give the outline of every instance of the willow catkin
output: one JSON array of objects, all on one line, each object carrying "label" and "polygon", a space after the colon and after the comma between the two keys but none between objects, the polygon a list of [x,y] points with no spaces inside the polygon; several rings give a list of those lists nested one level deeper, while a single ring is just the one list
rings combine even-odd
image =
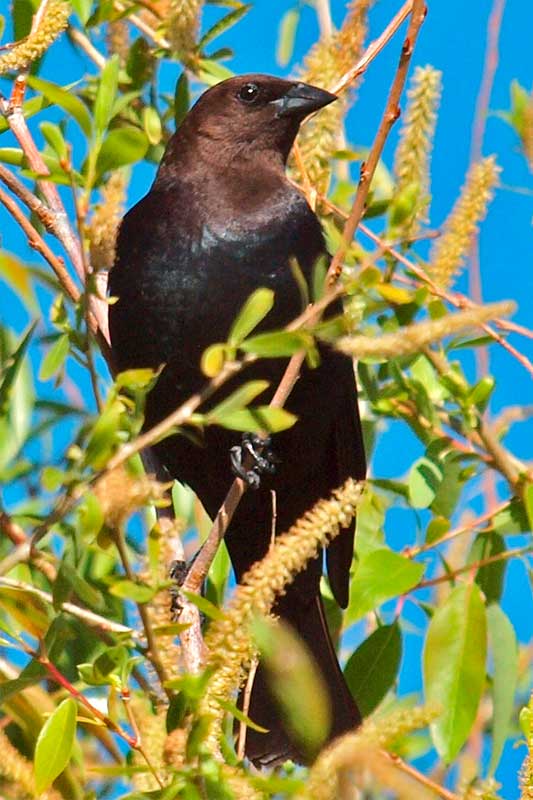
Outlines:
[{"label": "willow catkin", "polygon": [[411,212],[401,226],[406,235],[414,235],[422,223],[427,221],[430,196],[430,162],[437,116],[437,111],[441,94],[441,72],[429,65],[425,67],[417,67],[414,74],[407,94],[408,100],[398,145],[395,153],[394,172],[396,180],[396,196],[412,191],[415,197]]},{"label": "willow catkin", "polygon": [[32,62],[40,58],[67,26],[70,9],[69,4],[63,0],[50,0],[39,24],[33,32],[25,39],[16,44],[7,52],[0,55],[0,75],[13,71],[18,72],[26,70]]},{"label": "willow catkin", "polygon": [[515,303],[508,301],[497,303],[489,304],[450,314],[435,320],[430,320],[402,327],[398,332],[375,337],[359,335],[342,337],[337,343],[338,349],[358,359],[368,358],[387,359],[401,357],[417,353],[430,344],[449,336],[484,323],[492,319],[512,314],[515,308]]},{"label": "willow catkin", "polygon": [[241,684],[243,677],[243,665],[251,656],[253,650],[250,625],[255,616],[265,616],[269,614],[277,597],[283,594],[286,588],[318,551],[350,524],[361,498],[363,485],[350,479],[328,499],[320,501],[284,534],[278,537],[265,557],[251,567],[236,590],[227,610],[222,619],[213,621],[206,637],[206,646],[210,654],[208,665],[214,672],[201,702],[200,713],[209,716],[212,722],[208,740],[211,749],[216,750],[221,735],[224,712],[218,702],[219,698],[228,699]]},{"label": "willow catkin", "polygon": [[476,163],[470,168],[460,195],[442,230],[442,234],[432,248],[427,272],[437,284],[444,288],[451,284],[464,265],[474,236],[477,232],[479,224],[485,216],[488,205],[493,196],[500,170],[493,155]]},{"label": "willow catkin", "polygon": [[[321,38],[311,49],[305,59],[299,74],[300,80],[326,88],[334,85],[338,80],[357,60],[361,54],[367,31],[367,17],[371,0],[352,0],[340,30],[329,36]],[[339,133],[342,129],[342,120],[348,106],[348,98],[345,96],[322,110],[304,125],[300,133],[298,141],[306,171],[311,183],[319,191],[325,194],[330,176],[330,157],[339,146]]]}]

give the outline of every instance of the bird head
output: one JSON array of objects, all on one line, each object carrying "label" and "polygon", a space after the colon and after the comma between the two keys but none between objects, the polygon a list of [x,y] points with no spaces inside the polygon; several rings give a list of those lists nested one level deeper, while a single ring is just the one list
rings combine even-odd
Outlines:
[{"label": "bird head", "polygon": [[188,114],[177,133],[175,147],[171,146],[170,150],[177,154],[187,141],[200,142],[204,152],[209,149],[222,162],[226,155],[252,156],[263,151],[271,151],[286,161],[300,125],[307,116],[336,100],[336,95],[314,86],[296,81],[290,81],[263,74],[248,74],[228,79],[212,87],[202,95]]}]

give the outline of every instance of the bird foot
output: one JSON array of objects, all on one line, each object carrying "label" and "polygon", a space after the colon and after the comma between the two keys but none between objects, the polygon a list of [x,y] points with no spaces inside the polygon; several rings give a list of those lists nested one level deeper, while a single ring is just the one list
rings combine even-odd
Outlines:
[{"label": "bird foot", "polygon": [[171,599],[170,606],[171,617],[174,621],[178,621],[183,606],[180,594],[189,572],[200,551],[199,549],[189,561],[183,560],[175,560],[170,563],[169,576],[174,583],[170,588],[170,595]]},{"label": "bird foot", "polygon": [[232,470],[235,475],[240,478],[252,489],[258,489],[263,475],[274,475],[279,460],[271,448],[271,437],[262,437],[252,433],[243,433],[241,444],[231,448],[230,455]]}]

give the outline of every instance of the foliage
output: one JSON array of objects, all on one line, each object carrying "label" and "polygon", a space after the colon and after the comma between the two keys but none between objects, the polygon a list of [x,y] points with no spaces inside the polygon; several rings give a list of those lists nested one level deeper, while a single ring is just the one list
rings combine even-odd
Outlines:
[{"label": "foliage", "polygon": [[[498,376],[475,374],[468,359],[491,343],[533,371],[525,356],[507,341],[512,304],[480,307],[452,289],[497,183],[498,169],[493,156],[474,164],[428,260],[423,257],[431,188],[429,169],[441,77],[431,66],[416,70],[392,167],[378,163],[356,241],[346,250],[341,284],[328,296],[324,264],[317,265],[313,286],[300,288],[323,309],[338,293],[344,296],[344,314],[321,322],[313,309],[284,331],[254,332],[273,306],[272,292],[259,286],[240,312],[224,342],[214,342],[201,357],[207,391],[178,410],[161,430],[141,438],[144,398],[158,375],[141,369],[113,376],[106,340],[105,282],[134,164],[157,165],[167,140],[200,90],[230,75],[225,35],[250,9],[238,0],[172,0],[70,0],[16,0],[7,27],[15,43],[2,50],[0,180],[14,196],[0,189],[0,200],[47,264],[36,263],[24,253],[0,252],[0,289],[16,294],[26,328],[7,318],[0,328],[0,480],[5,488],[0,509],[0,611],[1,791],[6,797],[131,798],[334,797],[351,776],[370,798],[389,791],[410,799],[446,791],[409,762],[424,755],[440,759],[438,774],[462,797],[495,797],[494,773],[519,717],[528,750],[521,778],[525,798],[531,792],[533,751],[531,681],[512,621],[500,605],[509,562],[529,557],[533,502],[533,475],[504,442],[509,425],[526,417],[526,408],[505,409],[496,420],[488,413]],[[228,554],[221,545],[209,573],[204,596],[186,591],[180,601],[192,616],[174,618],[170,610],[170,564],[192,553],[211,528],[200,505],[186,488],[162,483],[144,471],[138,453],[156,437],[217,424],[236,430],[283,431],[296,422],[288,409],[253,404],[266,386],[246,379],[247,365],[260,358],[304,355],[310,365],[317,364],[319,341],[355,355],[369,457],[396,422],[416,441],[416,454],[407,472],[393,479],[373,473],[365,490],[350,481],[295,524],[231,595]],[[259,775],[243,763],[232,735],[232,717],[243,731],[254,722],[235,706],[235,693],[261,648],[294,730],[316,755],[327,716],[314,668],[291,634],[264,622],[278,593],[357,510],[357,537],[349,608],[341,615],[324,580],[323,592],[332,628],[347,653],[344,675],[367,720],[361,729],[322,750],[309,770],[288,764],[272,775]],[[315,117],[304,129],[290,169],[321,216],[331,254],[339,250],[359,178],[352,169],[369,150],[345,142],[346,100]],[[331,86],[343,79],[363,52],[370,2],[354,0],[338,32],[322,34],[297,74]],[[531,164],[533,121],[531,96],[515,82],[509,120]],[[47,67],[70,12],[67,35],[83,67],[74,81]],[[423,638],[423,692],[407,697],[398,690],[402,658],[412,662]],[[302,10],[299,3],[280,20],[279,61],[289,63]],[[206,616],[208,656],[205,668],[191,669],[193,617]],[[386,538],[399,508],[414,535],[399,552]],[[243,372],[240,388],[205,411],[202,401],[237,372]],[[169,91],[164,66],[172,59],[183,66],[175,91]],[[278,653],[292,653],[299,668],[288,673]],[[480,741],[492,748],[489,764],[478,759]],[[174,518],[155,513],[173,503]],[[487,508],[479,515],[479,498],[486,490]],[[55,253],[62,244],[67,268]]]}]

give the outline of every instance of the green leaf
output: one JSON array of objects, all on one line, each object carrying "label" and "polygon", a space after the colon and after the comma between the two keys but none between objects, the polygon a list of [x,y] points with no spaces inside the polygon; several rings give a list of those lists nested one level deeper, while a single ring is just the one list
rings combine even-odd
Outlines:
[{"label": "green leaf", "polygon": [[257,618],[252,627],[254,637],[261,651],[262,661],[271,690],[280,705],[285,723],[304,752],[310,756],[316,755],[328,734],[331,722],[331,713],[328,692],[322,675],[307,647],[289,625],[281,623],[273,624],[269,621]]},{"label": "green leaf", "polygon": [[146,134],[141,130],[132,126],[125,126],[111,130],[103,142],[97,157],[96,164],[97,178],[101,177],[104,173],[141,160],[145,155],[149,145]]},{"label": "green leaf", "polygon": [[102,136],[109,123],[112,116],[112,111],[117,93],[118,85],[119,59],[115,53],[107,62],[102,71],[94,105],[94,118],[96,133],[98,137]]},{"label": "green leaf", "polygon": [[446,518],[450,518],[454,511],[460,498],[464,482],[465,482],[464,471],[461,454],[452,451],[439,461],[436,466],[442,466],[442,479],[437,488],[435,496],[431,504],[431,508],[434,513]]},{"label": "green leaf", "polygon": [[[89,607],[101,612],[105,610],[105,605],[102,594],[87,581],[83,577],[78,570],[63,557],[58,574],[57,580],[61,579],[70,587],[74,590],[79,599]],[[56,609],[57,605],[55,591],[55,583],[54,585],[54,598]]]},{"label": "green leaf", "polygon": [[494,516],[492,523],[494,530],[504,536],[517,534],[533,530],[533,521],[529,521],[523,502],[515,497],[507,507]]},{"label": "green leaf", "polygon": [[249,3],[241,6],[232,11],[224,17],[216,22],[202,37],[198,45],[198,50],[203,51],[206,45],[212,41],[235,24],[249,11],[253,4]]},{"label": "green leaf", "polygon": [[184,596],[204,614],[210,619],[221,620],[224,615],[222,611],[204,597],[193,592],[187,591],[183,591]]},{"label": "green leaf", "polygon": [[62,334],[56,340],[43,359],[39,372],[39,379],[42,381],[47,381],[58,373],[62,367],[67,357],[69,350],[69,338],[68,334]]},{"label": "green leaf", "polygon": [[66,698],[56,709],[40,731],[35,748],[34,766],[36,791],[38,795],[50,787],[54,781],[66,767],[71,757],[75,739],[77,704],[72,698]]},{"label": "green leaf", "polygon": [[313,338],[311,334],[305,331],[276,331],[256,335],[240,343],[240,349],[246,352],[252,353],[260,357],[288,357],[293,355],[303,349],[307,349],[311,347],[313,343]]},{"label": "green leaf", "polygon": [[265,405],[251,408],[242,409],[228,412],[223,415],[219,413],[217,415],[216,423],[223,427],[233,430],[247,432],[260,432],[277,433],[291,427],[296,422],[297,417],[284,409]]},{"label": "green leaf", "polygon": [[497,603],[488,606],[487,615],[489,639],[491,646],[493,661],[493,676],[492,685],[493,707],[492,742],[492,752],[488,771],[491,776],[498,766],[505,742],[509,734],[509,727],[514,711],[514,697],[517,683],[518,671],[518,649],[516,637],[513,627],[509,619]]},{"label": "green leaf", "polygon": [[28,84],[35,90],[40,92],[52,103],[57,105],[69,114],[78,124],[85,135],[90,136],[92,128],[92,121],[89,111],[85,105],[72,91],[72,87],[60,87],[55,84],[34,76],[29,76],[27,80]]},{"label": "green leaf", "polygon": [[198,69],[197,76],[199,80],[211,86],[216,84],[223,80],[233,77],[234,73],[230,70],[219,63],[210,59],[205,58],[198,60]]},{"label": "green leaf", "polygon": [[428,545],[434,543],[440,540],[450,529],[450,522],[446,517],[436,516],[429,523],[426,532],[425,541]]},{"label": "green leaf", "polygon": [[524,504],[530,527],[533,531],[533,483],[530,482],[525,485],[523,492],[523,496]]},{"label": "green leaf", "polygon": [[117,597],[133,600],[138,603],[146,603],[151,601],[158,590],[145,584],[127,579],[118,579],[109,588],[110,593]]},{"label": "green leaf", "polygon": [[174,97],[174,118],[176,129],[180,126],[188,112],[190,104],[190,94],[188,78],[186,72],[183,72],[177,82],[176,85]]},{"label": "green leaf", "polygon": [[[478,569],[475,580],[485,596],[487,604],[499,602],[503,591],[504,578],[507,562],[503,559],[484,565]],[[475,563],[506,552],[505,539],[499,534],[493,531],[478,534],[473,543],[466,563]]]},{"label": "green leaf", "polygon": [[352,655],[345,666],[344,675],[351,692],[355,699],[363,717],[367,716],[378,706],[392,686],[396,678],[401,661],[402,649],[402,638],[399,624],[396,620],[393,624],[380,626],[362,643]]},{"label": "green leaf", "polygon": [[356,522],[356,530],[355,543],[357,556],[360,561],[372,551],[382,549],[385,544],[385,538],[383,530],[386,506],[381,495],[377,494],[368,486],[363,495],[358,511]]},{"label": "green leaf", "polygon": [[357,567],[352,582],[352,587],[349,606],[346,613],[346,622],[351,624],[359,619],[369,612],[381,606],[385,601],[403,594],[413,588],[420,581],[425,569],[425,564],[412,561],[386,548],[371,550],[362,558]]},{"label": "green leaf", "polygon": [[162,129],[161,120],[156,109],[150,106],[146,106],[143,110],[142,114],[143,128],[149,143],[152,145],[156,145],[161,141],[162,135]]},{"label": "green leaf", "polygon": [[29,326],[16,349],[7,361],[7,366],[3,372],[3,379],[0,388],[0,414],[4,413],[9,402],[11,393],[21,369],[26,352],[37,324],[37,320]]},{"label": "green leaf", "polygon": [[430,506],[436,495],[444,476],[442,466],[434,461],[424,456],[416,461],[409,472],[408,487],[411,505],[415,508],[426,508]]},{"label": "green leaf", "polygon": [[30,311],[34,312],[37,307],[37,303],[35,293],[34,286],[29,273],[28,265],[10,253],[5,252],[0,252],[0,277],[16,292],[18,297],[26,306]]},{"label": "green leaf", "polygon": [[70,0],[72,6],[75,12],[78,16],[83,26],[85,26],[90,17],[93,3],[93,0]]},{"label": "green leaf", "polygon": [[267,733],[268,729],[262,727],[254,722],[234,704],[220,697],[216,697],[215,700],[222,709],[233,716],[237,720],[246,724],[251,729],[261,733]]},{"label": "green leaf", "polygon": [[86,539],[91,539],[97,536],[104,524],[104,515],[99,500],[93,492],[87,491],[84,494],[83,499],[79,507],[78,512],[81,532]]},{"label": "green leaf", "polygon": [[228,338],[228,344],[233,347],[237,347],[259,323],[263,320],[273,307],[274,301],[274,294],[273,290],[266,288],[259,288],[248,297],[232,325]]},{"label": "green leaf", "polygon": [[206,415],[207,424],[221,424],[220,420],[226,416],[242,409],[248,405],[268,388],[269,382],[262,380],[254,380],[246,383],[238,388],[233,392]]},{"label": "green leaf", "polygon": [[485,668],[487,648],[487,623],[485,607],[479,587],[474,583],[456,587],[443,605],[437,609],[429,625],[424,650],[424,681],[426,698],[429,703],[434,703],[441,708],[441,715],[430,727],[432,738],[438,753],[447,764],[455,759],[468,736],[475,720],[485,681]]},{"label": "green leaf", "polygon": [[44,121],[39,124],[42,135],[55,152],[59,159],[63,159],[67,157],[68,153],[67,145],[62,132],[59,126],[48,121]]},{"label": "green leaf", "polygon": [[287,66],[292,57],[294,49],[295,38],[300,16],[300,12],[298,8],[291,8],[282,16],[279,26],[278,41],[276,55],[276,59],[279,65],[283,67]]},{"label": "green leaf", "polygon": [[227,354],[227,345],[224,343],[214,343],[207,348],[202,354],[200,366],[203,373],[207,378],[212,378],[219,374],[226,362]]}]

